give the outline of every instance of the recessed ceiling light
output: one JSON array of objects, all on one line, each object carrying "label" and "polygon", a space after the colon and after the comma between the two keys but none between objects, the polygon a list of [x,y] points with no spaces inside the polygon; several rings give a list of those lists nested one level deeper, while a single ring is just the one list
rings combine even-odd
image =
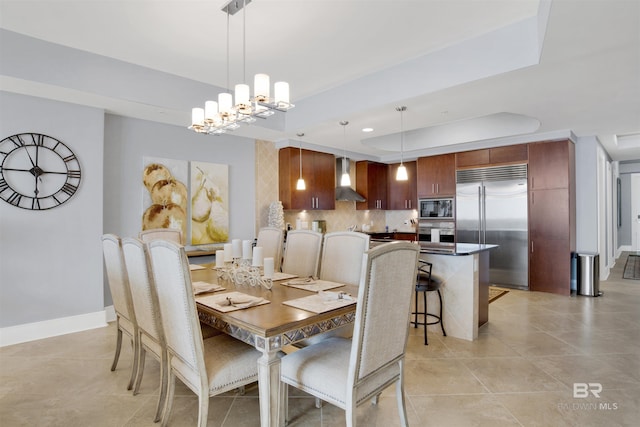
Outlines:
[{"label": "recessed ceiling light", "polygon": [[365,128],[364,129],[363,127],[362,132],[367,132],[365,133],[371,132],[375,129],[368,127]]}]

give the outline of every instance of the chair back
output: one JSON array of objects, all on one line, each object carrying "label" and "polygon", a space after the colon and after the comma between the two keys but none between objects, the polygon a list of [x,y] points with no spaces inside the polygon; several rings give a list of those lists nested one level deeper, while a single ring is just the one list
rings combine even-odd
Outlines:
[{"label": "chair back", "polygon": [[112,298],[115,312],[119,317],[123,318],[132,324],[136,323],[135,312],[133,306],[131,294],[122,249],[121,239],[117,236],[113,234],[104,234],[102,238],[103,254],[108,283]]},{"label": "chair back", "polygon": [[202,337],[192,286],[188,261],[184,249],[173,242],[162,240],[155,240],[148,243],[148,251],[150,259],[153,282],[156,288],[160,310],[161,320],[171,367],[181,380],[191,388],[201,389],[201,383],[208,384],[204,362],[204,355]]},{"label": "chair back", "polygon": [[322,251],[319,279],[348,284],[357,285],[360,283],[363,254],[369,249],[369,235],[363,233],[346,231],[325,233]]},{"label": "chair back", "polygon": [[362,274],[361,283],[359,287],[350,363],[349,380],[355,385],[404,357],[408,335],[411,306],[411,297],[415,284],[415,277],[420,246],[409,242],[391,242],[372,249],[365,254],[362,264]]},{"label": "chair back", "polygon": [[274,267],[275,271],[280,271],[282,256],[284,235],[284,231],[282,229],[275,227],[264,227],[259,230],[256,243],[257,248],[262,246],[264,257],[273,257],[274,261]]},{"label": "chair back", "polygon": [[287,238],[284,253],[284,257],[282,267],[282,271],[286,273],[294,274],[300,277],[313,277],[317,276],[323,236],[322,233],[309,230],[292,230],[287,233]]},{"label": "chair back", "polygon": [[144,230],[139,233],[139,239],[146,243],[155,240],[159,239],[171,241],[180,245],[184,244],[181,230],[170,228],[156,228],[154,229],[150,229]]},{"label": "chair back", "polygon": [[161,323],[158,300],[155,287],[153,285],[149,263],[144,244],[141,240],[134,238],[124,238],[122,241],[122,247],[134,309],[139,329],[152,338],[159,344],[164,343],[164,336]]}]

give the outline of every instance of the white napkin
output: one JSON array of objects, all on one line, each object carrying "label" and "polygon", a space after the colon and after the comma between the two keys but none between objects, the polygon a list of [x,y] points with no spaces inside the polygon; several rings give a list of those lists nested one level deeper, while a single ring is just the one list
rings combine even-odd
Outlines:
[{"label": "white napkin", "polygon": [[194,291],[194,294],[199,294],[209,292],[213,292],[217,291],[224,290],[225,288],[217,284],[210,283],[202,281],[195,281],[197,282],[192,282],[192,286]]},{"label": "white napkin", "polygon": [[323,300],[328,301],[334,301],[338,300],[353,301],[356,299],[349,294],[344,292],[319,291],[318,294]]},{"label": "white napkin", "polygon": [[190,271],[192,271],[204,269],[207,268],[201,265],[195,264],[191,264],[189,265]]},{"label": "white napkin", "polygon": [[202,304],[206,305],[219,311],[226,312],[243,309],[269,303],[270,301],[263,298],[238,292],[229,292],[221,294],[217,294],[204,297],[200,297],[196,300]]}]

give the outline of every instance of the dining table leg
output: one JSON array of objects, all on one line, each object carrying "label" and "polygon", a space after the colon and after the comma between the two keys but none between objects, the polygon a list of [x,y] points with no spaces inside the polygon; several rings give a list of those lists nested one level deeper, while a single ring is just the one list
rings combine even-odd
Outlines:
[{"label": "dining table leg", "polygon": [[264,346],[256,346],[263,354],[258,360],[258,379],[260,410],[260,419],[261,427],[279,427],[284,426],[284,405],[281,401],[280,384],[280,377],[281,367],[279,351],[280,351],[280,346],[268,339]]}]

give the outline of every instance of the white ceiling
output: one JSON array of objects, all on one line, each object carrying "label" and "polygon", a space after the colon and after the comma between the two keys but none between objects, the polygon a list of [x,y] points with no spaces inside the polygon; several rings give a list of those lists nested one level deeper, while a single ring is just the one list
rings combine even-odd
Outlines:
[{"label": "white ceiling", "polygon": [[[432,152],[456,151],[519,140],[531,140],[571,132],[578,137],[596,135],[614,160],[640,160],[640,139],[626,136],[640,133],[640,3],[636,0],[359,0],[253,0],[246,9],[246,74],[249,81],[255,72],[266,72],[274,80],[288,80],[296,108],[287,113],[282,130],[259,126],[245,127],[235,133],[295,145],[299,139],[307,146],[323,146],[331,152],[346,149],[352,157],[362,156],[387,160],[398,158],[400,118],[394,107],[407,105],[404,121],[406,158]],[[194,1],[126,0],[26,0],[12,1],[0,0],[0,28],[212,85],[211,92],[193,100],[193,106],[215,96],[226,83],[226,14],[221,11],[227,0]],[[190,115],[187,107],[128,101],[125,97],[20,77],[0,75],[0,89],[97,106],[113,113],[187,126]],[[230,17],[230,85],[243,80],[242,30],[243,12]],[[345,139],[339,120],[349,120]],[[367,134],[360,132],[364,126],[375,130]]]}]

